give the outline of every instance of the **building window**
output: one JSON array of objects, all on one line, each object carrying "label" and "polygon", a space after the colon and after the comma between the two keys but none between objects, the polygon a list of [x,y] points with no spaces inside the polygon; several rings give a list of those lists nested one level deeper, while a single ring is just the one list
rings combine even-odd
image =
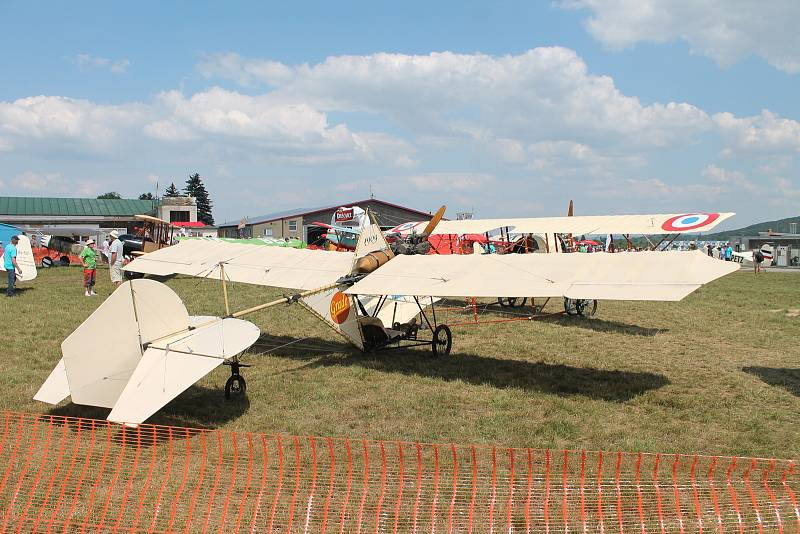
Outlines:
[{"label": "building window", "polygon": [[290,220],[288,223],[288,230],[291,232],[296,232],[297,230],[297,220]]},{"label": "building window", "polygon": [[190,213],[187,211],[170,211],[170,222],[190,222]]}]

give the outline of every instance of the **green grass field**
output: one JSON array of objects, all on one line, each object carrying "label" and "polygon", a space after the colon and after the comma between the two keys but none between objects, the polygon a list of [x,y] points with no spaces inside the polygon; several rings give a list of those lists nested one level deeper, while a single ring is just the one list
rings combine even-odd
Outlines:
[{"label": "green grass field", "polygon": [[[432,359],[428,350],[412,349],[364,355],[352,349],[299,306],[278,307],[249,317],[264,333],[253,354],[299,339],[303,341],[265,354],[244,356],[253,367],[243,370],[248,382],[247,399],[225,402],[221,390],[230,370],[220,367],[157,414],[149,422],[263,432],[451,442],[492,443],[517,446],[721,454],[787,458],[800,457],[800,318],[792,310],[800,307],[800,276],[789,273],[752,274],[744,271],[715,282],[678,303],[602,302],[595,319],[556,318],[454,329],[453,353],[446,359]],[[83,297],[80,270],[73,268],[46,269],[13,300],[0,297],[3,349],[0,364],[0,409],[104,418],[108,411],[66,403],[54,408],[31,399],[60,356],[59,343],[92,312],[112,290],[107,271],[99,271],[98,297]],[[184,300],[191,314],[220,314],[222,299],[219,282],[179,278],[167,282]],[[231,289],[232,308],[239,309],[268,300],[281,292],[238,284]],[[114,346],[114,331],[97,331],[97,342]]]}]

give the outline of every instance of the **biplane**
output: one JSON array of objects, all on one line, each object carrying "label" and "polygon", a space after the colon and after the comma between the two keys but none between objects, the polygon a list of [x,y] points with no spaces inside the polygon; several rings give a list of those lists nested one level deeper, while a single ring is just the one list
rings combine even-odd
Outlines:
[{"label": "biplane", "polygon": [[123,241],[124,249],[125,256],[138,256],[159,250],[174,243],[174,239],[177,228],[169,222],[159,218],[148,215],[135,215],[134,218],[141,222],[141,226],[137,228],[135,234],[124,234],[120,236],[120,240]]},{"label": "biplane", "polygon": [[[643,252],[634,254],[484,254],[462,255],[394,254],[375,220],[361,232],[354,252],[333,252],[307,249],[252,247],[218,241],[186,240],[138,258],[124,268],[137,273],[162,276],[176,274],[220,281],[225,308],[219,317],[190,317],[179,297],[168,286],[146,278],[124,283],[62,343],[62,357],[34,398],[54,405],[71,396],[74,403],[112,408],[108,420],[138,425],[213,369],[225,363],[232,368],[225,389],[226,397],[245,392],[239,355],[259,339],[259,327],[240,318],[257,311],[288,303],[297,303],[330,326],[351,344],[364,351],[414,346],[427,346],[436,357],[450,354],[453,332],[436,318],[437,299],[453,297],[514,297],[522,294],[578,300],[591,299],[678,301],[704,284],[740,268],[735,264],[716,260],[696,251]],[[541,231],[562,232],[578,228],[586,233],[595,228],[632,225],[616,216],[588,222],[577,216],[561,223],[546,219],[467,221],[481,232],[490,227],[513,226],[525,232]],[[237,312],[230,309],[227,286],[232,282],[291,289],[294,294]],[[412,248],[437,229],[439,216],[416,235]],[[97,342],[96,332],[115,331],[115,344]],[[656,216],[639,216],[638,228],[657,223]]]}]

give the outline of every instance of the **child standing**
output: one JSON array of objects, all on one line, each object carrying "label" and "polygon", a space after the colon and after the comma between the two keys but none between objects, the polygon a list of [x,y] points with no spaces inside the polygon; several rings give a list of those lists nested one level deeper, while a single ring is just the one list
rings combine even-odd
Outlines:
[{"label": "child standing", "polygon": [[89,296],[96,295],[93,288],[96,280],[96,270],[97,254],[95,248],[95,242],[93,239],[89,239],[80,254],[80,256],[84,269],[83,273],[84,277],[85,296]]}]

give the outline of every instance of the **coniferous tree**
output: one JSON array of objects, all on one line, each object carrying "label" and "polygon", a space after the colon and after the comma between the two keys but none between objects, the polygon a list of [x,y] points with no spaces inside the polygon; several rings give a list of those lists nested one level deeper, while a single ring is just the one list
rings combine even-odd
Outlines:
[{"label": "coniferous tree", "polygon": [[214,223],[212,212],[213,205],[198,173],[189,176],[184,189],[186,195],[194,197],[196,200],[198,212],[198,219],[205,224],[212,227]]},{"label": "coniferous tree", "polygon": [[181,196],[181,194],[179,190],[178,190],[173,181],[170,185],[166,190],[164,197],[174,197]]}]

